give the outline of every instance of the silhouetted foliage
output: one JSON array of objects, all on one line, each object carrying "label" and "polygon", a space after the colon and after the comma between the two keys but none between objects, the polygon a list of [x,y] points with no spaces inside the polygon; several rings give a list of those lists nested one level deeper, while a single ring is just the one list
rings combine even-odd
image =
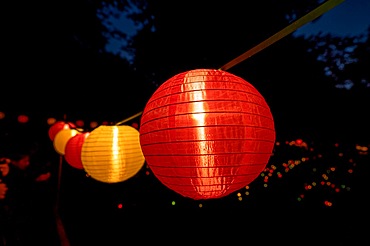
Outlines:
[{"label": "silhouetted foliage", "polygon": [[[32,109],[65,112],[81,112],[110,115],[120,112],[128,116],[142,110],[150,96],[161,83],[180,72],[197,68],[218,68],[266,39],[316,7],[324,1],[316,0],[294,1],[229,1],[221,4],[210,1],[103,0],[97,1],[68,1],[49,2],[45,5],[32,2],[21,6],[12,6],[12,11],[18,14],[14,25],[7,29],[6,56],[6,82],[1,86],[8,92],[4,102],[11,100],[26,102],[18,106]],[[367,102],[364,97],[368,98],[369,64],[369,38],[318,36],[306,39],[289,35],[228,70],[243,78],[255,86],[267,100],[276,119],[278,133],[293,132],[295,128],[313,130],[322,127],[336,133],[352,122],[363,120],[362,114],[352,113],[351,120],[346,118],[347,111],[341,111],[346,107],[351,109]],[[122,30],[123,22],[118,29],[117,21],[123,16],[138,27],[136,35],[129,35]],[[113,40],[120,42],[119,51],[109,53],[105,48]],[[352,81],[354,87],[346,94],[336,86]],[[7,103],[1,103],[5,108],[15,107]],[[340,123],[337,129],[333,130],[333,122]],[[127,54],[134,59],[125,59],[121,54]]]},{"label": "silhouetted foliage", "polygon": [[324,66],[325,73],[331,80],[333,86],[340,89],[355,90],[361,90],[369,88],[370,79],[369,74],[369,69],[365,69],[369,63],[370,52],[369,37],[367,33],[367,37],[364,35],[345,37],[339,37],[328,34],[324,35],[319,34],[319,35],[310,37],[311,48],[307,51],[316,54],[318,62],[322,63]]},{"label": "silhouetted foliage", "polygon": [[[322,1],[276,1],[250,2],[230,1],[224,4],[216,4],[205,1],[178,1],[174,2],[152,1],[121,1],[121,5],[114,0],[118,9],[125,11],[131,8],[137,8],[141,10],[129,16],[137,23],[143,23],[138,33],[127,42],[126,51],[134,52],[133,66],[144,78],[146,82],[158,86],[166,80],[180,72],[197,68],[218,68],[264,40],[318,6]],[[259,53],[230,69],[229,71],[244,78],[260,90],[268,102],[276,118],[278,133],[285,134],[305,129],[309,132],[317,132],[317,129],[323,129],[324,134],[336,135],[358,119],[364,120],[362,114],[353,108],[358,106],[352,98],[356,96],[342,94],[336,86],[351,79],[364,87],[364,81],[368,56],[365,51],[369,45],[359,37],[323,37],[319,36],[308,39],[289,35]],[[364,89],[356,101],[365,100]],[[352,117],[345,117],[350,110]],[[340,63],[347,65],[341,70]],[[329,68],[333,73],[328,76]],[[349,100],[343,100],[343,96]]]}]

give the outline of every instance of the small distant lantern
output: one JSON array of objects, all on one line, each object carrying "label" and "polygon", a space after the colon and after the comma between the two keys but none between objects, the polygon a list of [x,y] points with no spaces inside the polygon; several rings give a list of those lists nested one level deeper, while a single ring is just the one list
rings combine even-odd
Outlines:
[{"label": "small distant lantern", "polygon": [[99,181],[107,183],[115,183],[124,181],[132,177],[137,174],[144,164],[145,159],[142,153],[139,138],[139,134],[138,130],[130,126],[124,125],[113,126],[109,125],[100,125],[100,126],[91,131],[89,136],[85,140],[82,146],[81,159],[85,171],[93,178]]},{"label": "small distant lantern", "polygon": [[76,125],[70,122],[58,121],[57,121],[49,128],[48,135],[51,141],[53,141],[55,137],[55,136],[60,130],[65,129],[69,129],[76,128]]},{"label": "small distant lantern", "polygon": [[67,142],[65,148],[65,153],[64,157],[67,163],[71,165],[73,167],[79,169],[83,169],[83,165],[81,160],[81,156],[82,146],[86,138],[89,136],[90,132],[84,132],[71,137]]},{"label": "small distant lantern", "polygon": [[298,139],[295,141],[297,145],[301,145],[303,142],[303,140],[302,139]]},{"label": "small distant lantern", "polygon": [[62,129],[55,135],[53,143],[54,147],[54,148],[58,154],[63,155],[65,155],[65,148],[67,143],[69,139],[76,135],[80,133],[78,130],[74,129]]},{"label": "small distant lantern", "polygon": [[147,164],[154,174],[164,185],[183,196],[197,200],[204,199],[221,198],[250,184],[264,169],[268,162],[273,150],[275,139],[275,131],[273,118],[268,105],[262,95],[251,84],[239,77],[224,71],[212,69],[197,69],[178,74],[166,81],[156,90],[147,103],[141,116],[140,133],[140,142]]},{"label": "small distant lantern", "polygon": [[27,123],[29,121],[29,117],[26,115],[19,115],[18,118],[18,122],[23,123]]}]

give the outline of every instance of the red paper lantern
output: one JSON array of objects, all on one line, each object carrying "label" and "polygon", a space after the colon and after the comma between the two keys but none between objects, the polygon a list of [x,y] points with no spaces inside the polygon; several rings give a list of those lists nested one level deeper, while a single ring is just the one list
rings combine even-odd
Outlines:
[{"label": "red paper lantern", "polygon": [[53,141],[55,137],[56,134],[61,130],[65,129],[69,129],[76,128],[75,124],[71,123],[72,122],[57,121],[49,128],[48,135],[51,141]]},{"label": "red paper lantern", "polygon": [[78,169],[83,169],[83,165],[81,160],[81,156],[82,146],[86,138],[89,136],[90,132],[85,132],[76,135],[69,139],[65,147],[65,154],[64,156],[67,163],[74,167]]},{"label": "red paper lantern", "polygon": [[212,69],[197,69],[178,74],[166,81],[156,90],[147,103],[141,116],[140,135],[140,144],[147,163],[153,173],[164,185],[183,196],[198,200],[203,199],[221,198],[248,185],[264,170],[272,153],[275,141],[275,130],[273,118],[269,107],[262,95],[251,84],[239,77],[224,71]]}]

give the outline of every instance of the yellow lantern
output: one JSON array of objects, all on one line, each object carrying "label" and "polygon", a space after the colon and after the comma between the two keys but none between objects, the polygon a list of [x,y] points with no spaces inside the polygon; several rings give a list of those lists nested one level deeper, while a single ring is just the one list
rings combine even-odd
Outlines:
[{"label": "yellow lantern", "polygon": [[133,127],[125,125],[117,125],[113,126],[105,125],[101,125],[93,130],[85,140],[82,146],[81,155],[81,161],[86,172],[93,178],[99,181],[107,183],[115,183],[124,181],[134,176],[142,167],[144,165],[145,159],[141,149],[139,138],[139,131]]},{"label": "yellow lantern", "polygon": [[75,129],[62,129],[56,134],[54,139],[53,142],[54,148],[58,154],[63,155],[65,154],[65,148],[67,143],[69,139],[78,134],[79,134],[79,131]]}]

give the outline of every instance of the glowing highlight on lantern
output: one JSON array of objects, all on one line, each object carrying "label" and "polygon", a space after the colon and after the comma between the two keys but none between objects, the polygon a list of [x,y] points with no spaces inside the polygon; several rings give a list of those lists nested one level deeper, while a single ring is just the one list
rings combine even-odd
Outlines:
[{"label": "glowing highlight on lantern", "polygon": [[[197,192],[201,195],[209,194],[209,192],[215,193],[215,186],[219,187],[218,191],[224,190],[217,184],[221,184],[224,182],[221,177],[217,174],[217,169],[215,165],[215,158],[209,150],[213,150],[213,147],[209,141],[205,141],[206,137],[205,129],[204,127],[200,127],[196,129],[197,131],[197,138],[201,140],[198,143],[199,152],[200,156],[200,168],[196,168],[197,178],[191,180],[191,182],[194,186]],[[205,98],[202,90],[199,90],[194,92],[192,99],[196,102],[190,106],[193,112],[198,112],[191,115],[194,120],[197,121],[195,125],[202,126],[206,126],[206,114],[205,101],[204,103]],[[204,82],[198,84],[200,84],[201,89],[205,88]],[[211,191],[210,187],[213,187]]]},{"label": "glowing highlight on lantern", "polygon": [[[111,162],[113,170],[119,170],[120,162],[121,159],[119,153],[120,155],[120,150],[118,137],[119,133],[118,132],[118,128],[113,128],[112,135],[112,153],[111,158],[112,156],[112,162]],[[117,172],[113,172],[112,174],[115,174],[113,178],[116,179],[117,177]],[[123,169],[122,171],[124,171]]]}]

